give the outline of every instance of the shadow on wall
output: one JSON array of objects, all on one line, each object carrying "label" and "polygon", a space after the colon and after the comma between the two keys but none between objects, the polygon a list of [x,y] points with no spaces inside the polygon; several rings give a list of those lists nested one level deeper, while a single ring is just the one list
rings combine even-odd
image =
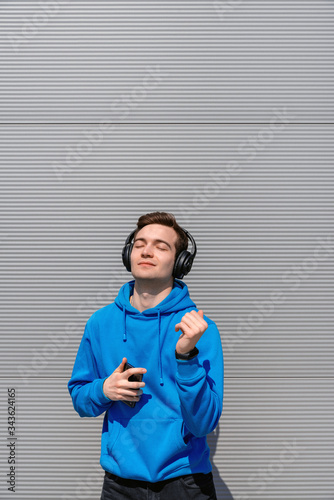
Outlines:
[{"label": "shadow on wall", "polygon": [[225,483],[223,479],[221,478],[220,473],[218,469],[215,465],[213,461],[216,451],[219,434],[219,422],[216,428],[211,434],[210,433],[207,437],[208,444],[210,448],[210,454],[212,466],[212,474],[213,472],[215,486],[218,500],[234,500],[232,495],[228,487]]}]

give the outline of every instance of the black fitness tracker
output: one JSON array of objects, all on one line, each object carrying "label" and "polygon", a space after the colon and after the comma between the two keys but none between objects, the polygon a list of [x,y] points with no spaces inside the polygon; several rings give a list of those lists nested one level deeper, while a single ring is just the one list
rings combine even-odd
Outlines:
[{"label": "black fitness tracker", "polygon": [[187,360],[193,359],[199,352],[199,351],[196,346],[193,349],[187,353],[183,354],[178,353],[175,349],[175,355],[176,359]]}]

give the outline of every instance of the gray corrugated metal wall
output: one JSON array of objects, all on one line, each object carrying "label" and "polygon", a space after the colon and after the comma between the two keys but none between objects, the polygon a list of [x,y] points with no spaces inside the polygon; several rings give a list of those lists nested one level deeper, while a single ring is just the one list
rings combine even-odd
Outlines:
[{"label": "gray corrugated metal wall", "polygon": [[[0,2],[1,216],[1,361],[0,365],[1,461],[1,499],[99,499],[103,477],[99,461],[102,419],[81,419],[74,411],[66,388],[86,320],[98,308],[112,301],[121,285],[133,277],[122,267],[120,252],[125,239],[140,214],[158,209],[171,211],[196,239],[199,249],[192,272],[185,278],[194,301],[216,322],[222,335],[225,364],[224,411],[217,431],[209,436],[216,484],[220,499],[249,500],[334,500],[333,273],[333,1],[209,1],[21,1]],[[7,492],[8,455],[7,388],[16,388],[16,495]]]}]

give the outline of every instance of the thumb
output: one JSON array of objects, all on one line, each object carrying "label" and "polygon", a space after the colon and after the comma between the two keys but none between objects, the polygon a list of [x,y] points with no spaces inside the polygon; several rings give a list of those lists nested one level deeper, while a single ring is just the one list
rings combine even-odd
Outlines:
[{"label": "thumb", "polygon": [[202,318],[204,317],[204,315],[203,310],[198,310],[198,315],[199,313]]},{"label": "thumb", "polygon": [[116,368],[115,372],[122,373],[124,369],[124,367],[127,361],[127,358],[125,357],[123,357],[121,364]]}]

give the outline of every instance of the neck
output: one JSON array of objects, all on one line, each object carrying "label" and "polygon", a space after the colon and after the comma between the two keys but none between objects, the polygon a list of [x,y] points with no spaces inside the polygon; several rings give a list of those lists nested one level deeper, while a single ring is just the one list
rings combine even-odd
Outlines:
[{"label": "neck", "polygon": [[130,302],[133,307],[137,309],[141,312],[149,308],[153,308],[165,299],[169,294],[172,290],[173,286],[173,278],[166,283],[159,283],[152,285],[152,283],[148,284],[143,283],[137,280],[135,282],[133,294],[130,298]]}]

